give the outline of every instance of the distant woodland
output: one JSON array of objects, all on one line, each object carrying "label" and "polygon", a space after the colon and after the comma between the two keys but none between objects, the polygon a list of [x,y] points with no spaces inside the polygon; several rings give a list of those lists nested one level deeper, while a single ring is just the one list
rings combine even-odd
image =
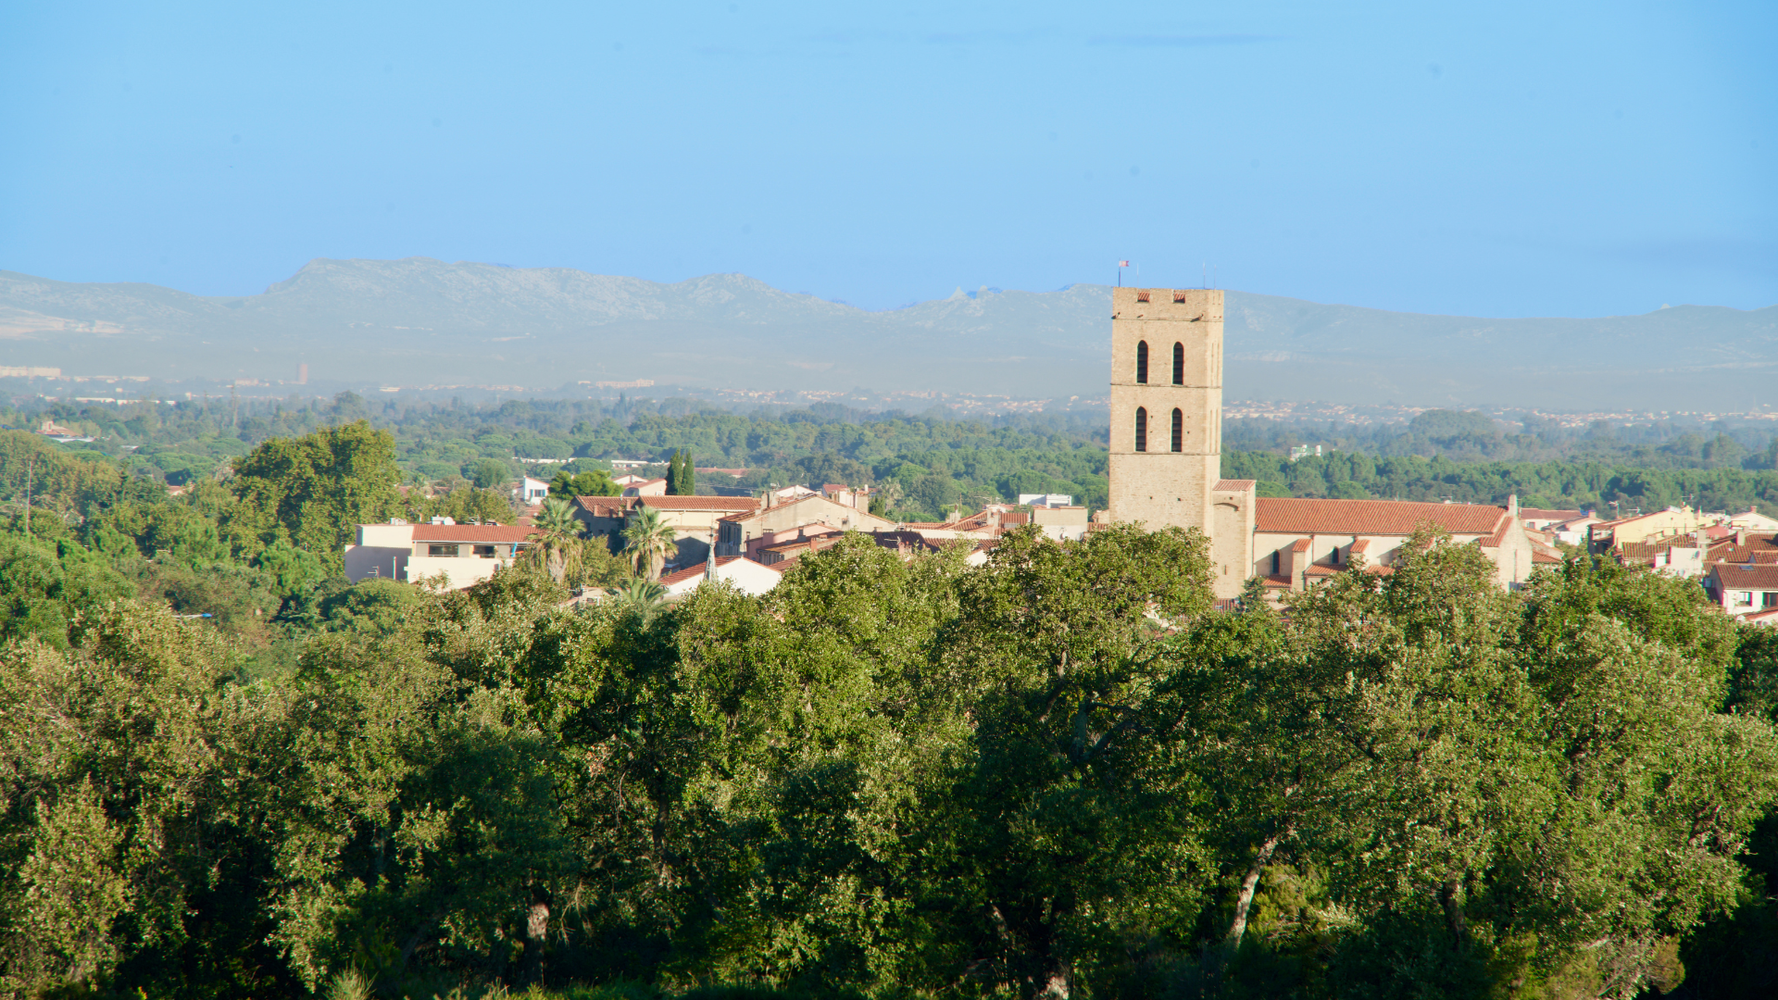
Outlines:
[{"label": "distant woodland", "polygon": [[[330,401],[258,402],[235,408],[221,398],[168,406],[67,406],[0,411],[0,425],[35,429],[45,418],[98,440],[61,446],[106,456],[129,471],[177,485],[215,475],[258,443],[360,418],[393,436],[397,466],[406,485],[491,486],[527,469],[546,481],[565,466],[570,472],[601,470],[612,457],[666,462],[676,450],[689,450],[696,466],[749,469],[736,487],[832,482],[889,485],[898,510],[914,519],[936,518],[951,509],[1014,501],[1020,493],[1060,492],[1094,508],[1106,503],[1105,425],[1076,415],[1005,416],[992,421],[959,421],[943,414],[869,413],[828,404],[766,417],[710,409],[693,400],[515,401],[483,406],[394,403],[344,393]],[[1224,425],[1224,477],[1258,479],[1262,495],[1503,502],[1515,492],[1526,506],[1645,510],[1684,502],[1706,510],[1778,509],[1778,423],[1733,426],[1670,422],[1566,429],[1551,421],[1508,430],[1480,413],[1434,410],[1405,425],[1368,426],[1233,420]],[[1291,460],[1290,450],[1297,445],[1321,446],[1322,454]],[[707,491],[730,480],[702,475],[698,483]],[[527,458],[556,462],[526,466]]]},{"label": "distant woodland", "polygon": [[[807,556],[763,597],[713,585],[674,605],[638,586],[602,542],[550,537],[570,558],[521,562],[467,592],[340,577],[339,547],[357,522],[396,516],[511,516],[502,495],[461,475],[513,448],[694,448],[711,455],[770,454],[783,473],[809,462],[986,486],[1027,455],[1060,483],[1093,482],[1091,428],[806,417],[766,423],[720,414],[559,414],[568,438],[539,434],[537,410],[387,414],[380,429],[342,401],[254,414],[229,438],[200,412],[128,416],[137,448],[122,460],[14,430],[0,438],[0,996],[111,998],[689,998],[1770,997],[1778,965],[1778,631],[1731,624],[1694,584],[1579,554],[1508,595],[1479,551],[1424,534],[1387,578],[1349,571],[1275,609],[1251,593],[1235,611],[1212,611],[1202,536],[1121,526],[1063,545],[1018,528],[977,568],[957,549],[905,560],[861,537]],[[221,442],[242,455],[170,496],[159,462]],[[428,497],[406,486],[423,462],[454,462],[455,488]],[[608,601],[566,608],[567,585],[612,587]],[[1676,468],[1662,474],[1769,477],[1769,471]],[[1403,457],[1431,469],[1488,467]]]}]

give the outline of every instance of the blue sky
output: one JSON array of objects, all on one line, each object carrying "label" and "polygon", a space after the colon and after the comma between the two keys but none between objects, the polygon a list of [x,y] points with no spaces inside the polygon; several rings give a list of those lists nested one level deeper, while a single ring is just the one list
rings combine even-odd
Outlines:
[{"label": "blue sky", "polygon": [[707,3],[0,4],[0,268],[73,281],[146,281],[209,295],[256,293],[316,257],[431,257],[572,268],[666,281],[737,270],[790,290],[882,309],[980,286],[1039,290],[1114,279],[1117,258],[1133,260],[1132,283],[1222,287],[1411,311],[1507,316],[1632,314],[1683,302],[1756,308],[1778,301],[1778,3],[1217,4],[804,4],[720,1]]}]

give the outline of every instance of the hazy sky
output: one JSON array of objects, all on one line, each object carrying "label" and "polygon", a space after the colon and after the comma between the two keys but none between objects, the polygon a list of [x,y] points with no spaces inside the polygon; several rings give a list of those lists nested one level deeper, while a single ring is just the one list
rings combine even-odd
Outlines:
[{"label": "hazy sky", "polygon": [[1117,259],[1133,260],[1130,283],[1197,286],[1207,264],[1222,287],[1395,309],[1504,316],[1624,314],[1685,302],[1757,307],[1778,303],[1778,3],[1140,4],[397,3],[0,3],[0,267],[64,280],[154,282],[208,295],[256,293],[314,258],[427,256],[673,279],[740,270],[783,288],[881,309],[984,285],[1039,290],[1114,279]]}]

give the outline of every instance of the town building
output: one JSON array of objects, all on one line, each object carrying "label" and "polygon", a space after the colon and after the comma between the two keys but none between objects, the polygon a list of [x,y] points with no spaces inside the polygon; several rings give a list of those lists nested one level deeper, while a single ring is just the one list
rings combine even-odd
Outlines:
[{"label": "town building", "polygon": [[449,518],[436,518],[429,524],[415,524],[395,519],[386,524],[358,524],[355,543],[344,547],[345,574],[354,584],[368,578],[387,578],[415,584],[442,576],[448,589],[461,589],[487,579],[514,560],[526,546],[535,529],[521,526],[456,524]]},{"label": "town building", "polygon": [[1688,506],[1680,506],[1591,524],[1588,530],[1588,547],[1590,552],[1601,553],[1627,544],[1686,534],[1706,527],[1706,519]]},{"label": "town building", "polygon": [[1324,578],[1359,565],[1369,572],[1388,573],[1403,555],[1402,547],[1422,524],[1447,531],[1455,542],[1476,544],[1495,566],[1498,582],[1509,589],[1525,582],[1537,565],[1560,563],[1560,555],[1535,543],[1520,522],[1515,498],[1506,506],[1389,501],[1292,498],[1259,498],[1256,502],[1253,575],[1263,577],[1268,587],[1300,591]]},{"label": "town building", "polygon": [[1758,512],[1751,508],[1747,511],[1732,515],[1726,520],[1726,526],[1733,530],[1743,530],[1766,535],[1778,534],[1778,519]]},{"label": "town building", "polygon": [[[868,511],[814,491],[804,490],[801,496],[783,503],[778,500],[779,491],[768,493],[765,504],[725,515],[717,522],[717,556],[745,556],[755,559],[764,547],[787,543],[801,534],[805,537],[822,529],[871,531],[894,530],[896,523]],[[856,495],[842,491],[836,496],[856,501]]]},{"label": "town building", "polygon": [[645,494],[635,498],[635,504],[630,510],[630,517],[645,508],[655,510],[663,521],[674,528],[677,539],[677,553],[667,559],[667,567],[680,567],[704,562],[713,541],[717,541],[718,525],[724,518],[750,513],[759,508],[760,501],[751,497],[717,496],[662,496]]},{"label": "town building", "polygon": [[1238,596],[1253,563],[1254,481],[1222,479],[1220,450],[1224,295],[1222,291],[1120,288],[1112,293],[1112,367],[1110,391],[1109,506],[1102,520],[1138,522],[1152,528],[1171,526],[1198,529],[1209,539],[1214,591],[1219,599]]},{"label": "town building", "polygon": [[548,484],[541,480],[526,476],[520,479],[515,491],[519,500],[527,506],[536,504],[548,497]]},{"label": "town building", "polygon": [[1704,580],[1705,589],[1727,614],[1738,617],[1778,611],[1778,563],[1740,563],[1718,562],[1712,564]]},{"label": "town building", "polygon": [[[1237,596],[1251,576],[1263,577],[1270,588],[1300,590],[1357,562],[1373,572],[1388,573],[1401,555],[1401,547],[1422,524],[1441,528],[1459,542],[1476,544],[1494,564],[1502,587],[1522,585],[1536,565],[1560,562],[1559,554],[1528,531],[1524,515],[1543,528],[1570,525],[1585,517],[1581,511],[1520,511],[1515,497],[1505,506],[1380,501],[1258,498],[1254,481],[1220,478],[1224,296],[1220,290],[1119,288],[1113,291],[1110,399],[1109,508],[1094,517],[1097,523],[1138,522],[1152,529],[1169,526],[1200,530],[1208,540],[1214,595],[1223,600]],[[1638,524],[1618,529],[1631,534],[1658,529]]]},{"label": "town building", "polygon": [[780,569],[745,558],[731,556],[718,558],[712,561],[662,576],[659,582],[666,588],[668,599],[682,598],[689,595],[705,583],[713,580],[727,582],[743,593],[757,595],[771,591],[783,577]]}]

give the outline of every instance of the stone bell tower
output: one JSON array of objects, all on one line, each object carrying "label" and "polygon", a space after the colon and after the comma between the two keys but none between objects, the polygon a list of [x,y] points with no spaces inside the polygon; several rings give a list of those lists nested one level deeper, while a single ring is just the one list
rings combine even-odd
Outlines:
[{"label": "stone bell tower", "polygon": [[1197,528],[1210,538],[1215,588],[1218,597],[1236,596],[1252,569],[1253,486],[1251,482],[1220,479],[1224,294],[1222,290],[1117,288],[1113,293],[1109,471],[1109,520],[1142,522],[1152,529],[1170,526]]}]

